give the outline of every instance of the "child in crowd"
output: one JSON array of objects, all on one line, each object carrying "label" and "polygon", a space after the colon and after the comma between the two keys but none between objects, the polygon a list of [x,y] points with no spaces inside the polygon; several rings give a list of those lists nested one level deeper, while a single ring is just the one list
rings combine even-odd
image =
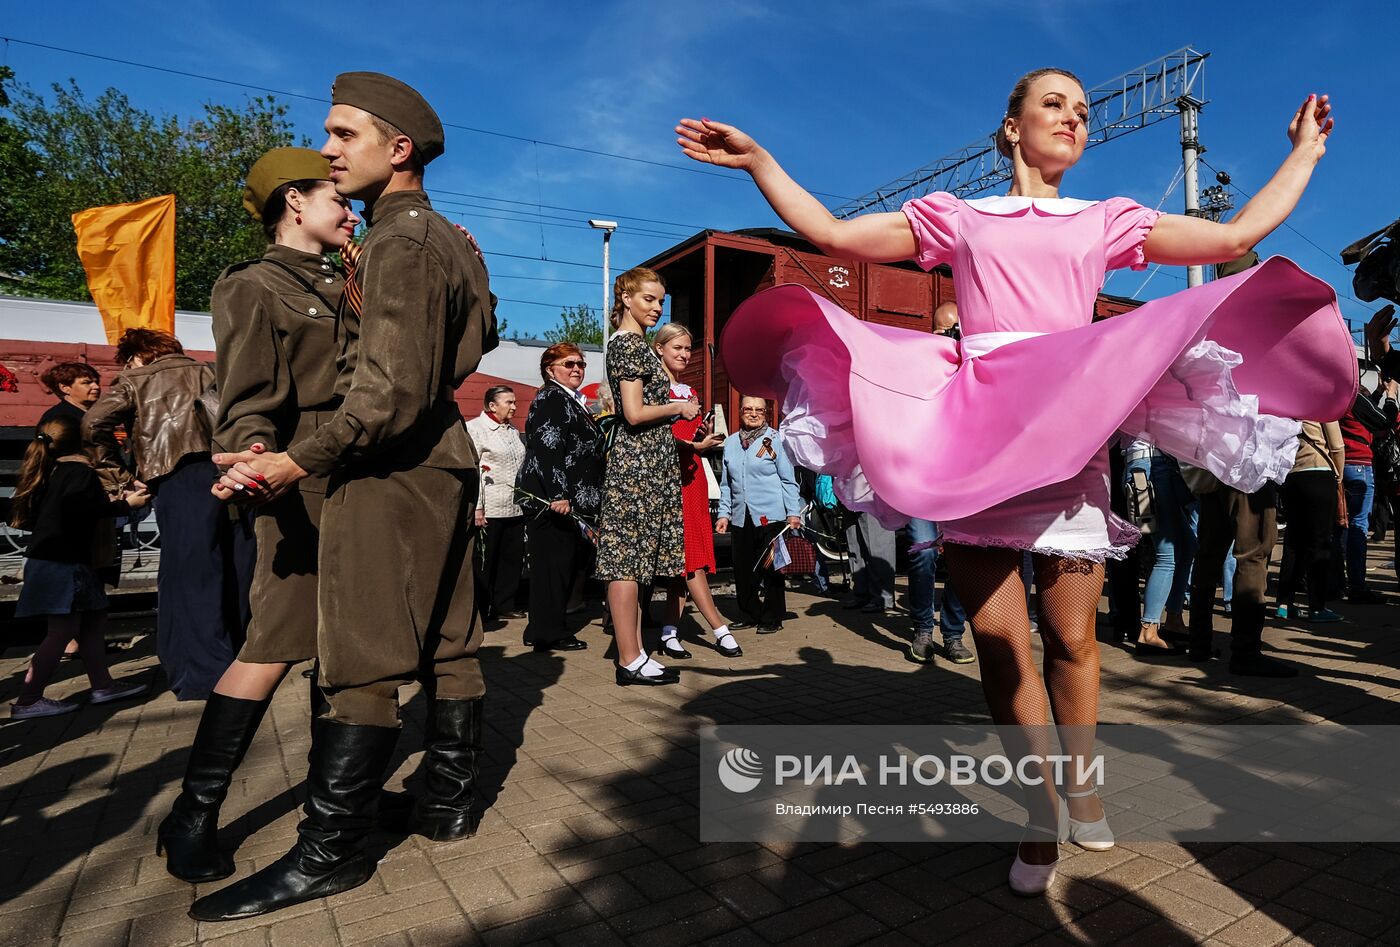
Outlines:
[{"label": "child in crowd", "polygon": [[16,617],[48,615],[47,635],[36,650],[18,699],[11,706],[11,719],[53,716],[78,710],[76,702],[46,699],[42,694],[53,676],[67,644],[75,639],[92,687],[90,702],[97,705],[145,693],[148,685],[115,682],[108,672],[104,638],[108,600],[92,564],[98,525],[105,518],[126,515],[150,501],[143,488],[116,501],[108,498],[82,449],[79,421],[61,414],[41,424],[24,457],[12,503],[12,526],[31,531],[20,598],[15,613]]}]

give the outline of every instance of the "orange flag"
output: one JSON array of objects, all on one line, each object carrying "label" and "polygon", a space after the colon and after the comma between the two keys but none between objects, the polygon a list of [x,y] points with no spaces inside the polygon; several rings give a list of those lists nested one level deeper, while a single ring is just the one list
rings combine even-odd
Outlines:
[{"label": "orange flag", "polygon": [[175,288],[175,195],[166,195],[139,202],[91,208],[71,215],[77,238],[77,250],[87,276],[89,290],[101,314],[109,343],[115,345],[124,329],[140,327],[174,332]]}]

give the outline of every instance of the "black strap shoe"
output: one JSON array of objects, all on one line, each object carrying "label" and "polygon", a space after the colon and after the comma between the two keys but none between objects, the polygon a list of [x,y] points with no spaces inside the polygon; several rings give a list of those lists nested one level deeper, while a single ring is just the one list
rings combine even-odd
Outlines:
[{"label": "black strap shoe", "polygon": [[[715,650],[722,655],[729,658],[741,657],[743,653],[741,648],[732,634],[727,634],[722,636],[716,641]],[[732,647],[727,646],[723,643],[726,639],[734,643]],[[734,625],[728,626],[732,629]]]},{"label": "black strap shoe", "polygon": [[761,635],[777,633],[783,628],[780,622],[773,624],[760,624],[757,628],[757,633]]},{"label": "black strap shoe", "polygon": [[399,728],[349,725],[318,717],[313,723],[304,820],[298,826],[298,840],[290,851],[268,867],[193,903],[188,916],[201,921],[225,921],[258,916],[358,887],[371,878],[376,864],[362,853],[363,842],[376,824],[378,798],[399,733]]},{"label": "black strap shoe", "polygon": [[407,830],[434,841],[444,841],[469,838],[474,835],[480,820],[474,812],[480,758],[483,752],[482,739],[484,698],[467,700],[435,700],[432,707],[433,723],[425,747],[422,769],[425,779],[426,794],[414,807]]},{"label": "black strap shoe", "polygon": [[156,855],[165,854],[168,874],[191,883],[215,881],[233,875],[235,868],[233,857],[219,849],[217,834],[219,811],[228,791],[232,776],[244,757],[271,702],[240,699],[212,693],[206,702],[187,764],[180,794],[158,829]]},{"label": "black strap shoe", "polygon": [[658,686],[679,683],[679,674],[674,668],[666,668],[661,675],[655,676],[643,675],[640,670],[629,670],[619,665],[615,667],[616,672],[615,679],[619,686],[635,685]]},{"label": "black strap shoe", "polygon": [[538,653],[553,651],[576,651],[588,649],[587,642],[583,641],[575,636],[570,636],[565,638],[542,642],[537,642],[532,645],[534,651]]},{"label": "black strap shoe", "polygon": [[693,655],[680,642],[678,638],[664,638],[661,643],[661,647],[656,650],[656,653],[673,659],[684,660],[692,659]]}]

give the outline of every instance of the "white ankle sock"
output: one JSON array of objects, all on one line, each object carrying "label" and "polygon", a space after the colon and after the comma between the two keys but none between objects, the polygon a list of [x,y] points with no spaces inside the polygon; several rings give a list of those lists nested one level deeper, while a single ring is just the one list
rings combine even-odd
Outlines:
[{"label": "white ankle sock", "polygon": [[641,667],[640,672],[643,676],[650,677],[658,677],[666,670],[665,666],[651,658],[649,658]]},{"label": "white ankle sock", "polygon": [[646,654],[641,654],[635,659],[624,666],[625,669],[629,671],[636,671],[642,667],[647,662],[648,658]]},{"label": "white ankle sock", "polygon": [[712,633],[717,642],[725,636],[730,634],[728,623],[712,629]]}]

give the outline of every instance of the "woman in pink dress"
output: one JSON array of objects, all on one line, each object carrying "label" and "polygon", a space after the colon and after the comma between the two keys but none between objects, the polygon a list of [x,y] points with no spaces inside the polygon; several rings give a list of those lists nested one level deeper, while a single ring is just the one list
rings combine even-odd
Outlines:
[{"label": "woman in pink dress", "polygon": [[[1043,69],[1018,81],[997,134],[997,147],[1012,165],[1012,185],[1007,196],[964,201],[942,192],[908,202],[901,211],[840,220],[794,182],[755,140],[732,126],[706,120],[682,119],[677,141],[694,160],[747,171],[785,223],[828,254],[861,261],[951,264],[959,298],[962,341],[859,321],[799,286],[778,286],[746,301],[726,325],[720,347],[732,382],[744,392],[783,404],[785,441],[798,464],[834,475],[843,502],[894,525],[914,516],[939,522],[953,583],[971,618],[992,720],[1024,732],[1023,748],[1040,747],[1052,714],[1072,756],[1089,753],[1097,717],[1100,662],[1094,628],[1106,557],[1120,557],[1138,537],[1109,511],[1106,446],[1122,430],[1249,492],[1287,475],[1296,448],[1297,418],[1336,419],[1350,404],[1358,383],[1354,349],[1330,288],[1283,258],[1092,324],[1094,299],[1109,268],[1217,263],[1239,257],[1279,226],[1297,203],[1333,129],[1327,97],[1308,96],[1288,126],[1292,150],[1270,182],[1228,223],[1158,213],[1123,198],[1084,202],[1060,197],[1061,180],[1086,147],[1088,110],[1081,82],[1065,70]],[[1054,879],[1060,837],[1097,851],[1114,844],[1093,786],[1070,778],[1062,801],[1046,768],[1042,784],[1025,788],[1030,821],[1008,879],[1017,894],[1039,895]],[[1033,661],[1020,562],[1024,550],[1034,553],[1045,676]]]}]

